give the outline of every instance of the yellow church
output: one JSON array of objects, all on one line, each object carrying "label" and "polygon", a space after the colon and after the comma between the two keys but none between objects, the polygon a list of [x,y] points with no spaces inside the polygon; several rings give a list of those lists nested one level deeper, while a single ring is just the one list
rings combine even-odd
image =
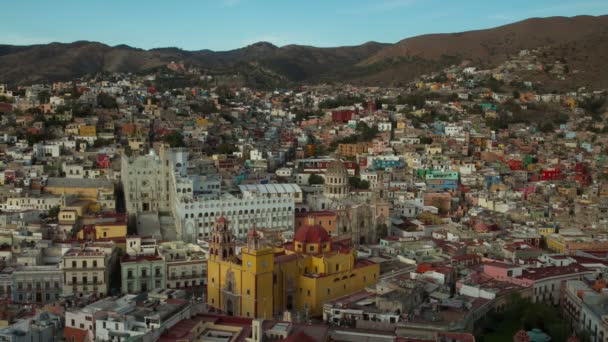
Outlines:
[{"label": "yellow church", "polygon": [[279,247],[270,247],[264,245],[258,232],[254,229],[249,232],[246,247],[243,246],[241,255],[235,255],[235,239],[225,218],[221,217],[217,221],[211,236],[207,275],[207,301],[208,307],[223,314],[255,318],[272,318],[285,312],[297,310],[313,317],[322,315],[323,303],[361,290],[376,283],[379,278],[379,265],[366,260],[357,260],[355,250],[350,246],[332,241],[328,233],[322,227],[311,223],[298,229],[292,242]]}]

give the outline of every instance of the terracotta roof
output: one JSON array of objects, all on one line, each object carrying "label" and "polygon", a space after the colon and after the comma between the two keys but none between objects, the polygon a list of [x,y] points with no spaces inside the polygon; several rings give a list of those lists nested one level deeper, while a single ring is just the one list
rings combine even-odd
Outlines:
[{"label": "terracotta roof", "polygon": [[308,335],[303,331],[299,331],[295,333],[290,335],[286,338],[281,341],[288,342],[316,342],[316,340]]},{"label": "terracotta roof", "polygon": [[306,226],[299,228],[294,237],[294,241],[305,243],[317,243],[328,242],[331,240],[329,235],[323,227],[319,226]]}]

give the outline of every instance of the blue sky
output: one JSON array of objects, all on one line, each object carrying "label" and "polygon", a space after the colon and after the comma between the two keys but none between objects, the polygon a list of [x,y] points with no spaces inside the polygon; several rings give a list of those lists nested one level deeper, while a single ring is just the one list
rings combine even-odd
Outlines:
[{"label": "blue sky", "polygon": [[584,0],[348,0],[117,0],[19,0],[4,3],[0,16],[0,44],[26,45],[53,42],[70,42],[80,40],[98,41],[111,45],[125,44],[146,49],[171,46],[192,50],[206,49],[225,50],[237,48],[259,41],[268,41],[277,45],[298,44],[321,46],[357,45],[371,40],[392,43],[405,38],[427,33],[454,32],[494,27],[531,17],[590,15],[608,14],[608,0]]}]

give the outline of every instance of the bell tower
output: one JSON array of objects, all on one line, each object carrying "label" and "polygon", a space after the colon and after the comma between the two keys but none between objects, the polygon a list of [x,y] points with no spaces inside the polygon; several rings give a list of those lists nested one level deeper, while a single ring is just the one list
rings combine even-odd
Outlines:
[{"label": "bell tower", "polygon": [[209,252],[209,259],[214,260],[229,261],[235,254],[235,239],[232,233],[228,227],[228,222],[223,216],[218,219],[212,232]]},{"label": "bell tower", "polygon": [[255,222],[254,224],[251,231],[249,231],[247,239],[247,247],[249,251],[252,251],[257,250],[261,247],[260,244],[260,235],[257,231],[256,229]]}]

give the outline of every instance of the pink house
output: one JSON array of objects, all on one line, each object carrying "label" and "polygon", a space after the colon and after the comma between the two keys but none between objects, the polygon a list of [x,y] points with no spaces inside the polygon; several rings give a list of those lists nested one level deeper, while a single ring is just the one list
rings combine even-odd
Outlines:
[{"label": "pink house", "polygon": [[514,277],[521,276],[523,271],[523,268],[516,265],[501,262],[497,261],[493,261],[485,263],[483,268],[485,273],[493,278],[500,280],[507,280]]}]

